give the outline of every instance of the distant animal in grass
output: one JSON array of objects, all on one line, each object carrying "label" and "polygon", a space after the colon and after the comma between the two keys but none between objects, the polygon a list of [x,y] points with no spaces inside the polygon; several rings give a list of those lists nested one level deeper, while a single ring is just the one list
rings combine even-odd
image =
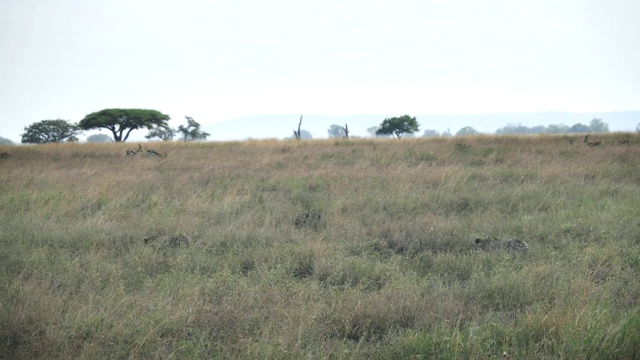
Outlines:
[{"label": "distant animal in grass", "polygon": [[9,153],[5,152],[1,153],[0,154],[0,159],[8,159],[10,157]]},{"label": "distant animal in grass", "polygon": [[187,236],[182,234],[178,234],[173,236],[169,235],[165,232],[160,232],[156,234],[146,238],[144,238],[144,243],[159,248],[177,248],[182,247],[189,246],[192,240]]},{"label": "distant animal in grass", "polygon": [[619,142],[621,146],[622,145],[631,146],[631,142],[627,139],[623,140]]},{"label": "distant animal in grass", "polygon": [[161,154],[157,151],[150,149],[146,151],[146,155],[148,156],[161,157],[166,157],[166,154],[164,155]]},{"label": "distant animal in grass", "polygon": [[126,150],[126,156],[135,156],[142,148],[140,144],[137,150],[129,150],[131,149]]},{"label": "distant animal in grass", "polygon": [[583,142],[587,144],[587,146],[592,147],[600,147],[605,145],[603,143],[598,141],[594,142],[590,142],[589,139],[589,135],[586,135]]},{"label": "distant animal in grass", "polygon": [[294,222],[294,226],[297,228],[309,227],[316,228],[320,225],[321,216],[319,213],[311,212],[304,212],[297,216]]},{"label": "distant animal in grass", "polygon": [[476,238],[474,242],[474,246],[477,250],[481,250],[490,252],[497,251],[503,251],[526,254],[528,251],[528,245],[526,242],[519,240],[500,240],[493,237],[487,238]]}]

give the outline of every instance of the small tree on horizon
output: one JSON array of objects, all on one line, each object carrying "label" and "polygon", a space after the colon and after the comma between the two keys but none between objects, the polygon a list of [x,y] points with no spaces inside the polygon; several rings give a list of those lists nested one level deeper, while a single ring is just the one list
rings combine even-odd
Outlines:
[{"label": "small tree on horizon", "polygon": [[567,133],[587,133],[591,132],[591,131],[590,127],[581,123],[577,123],[567,129]]},{"label": "small tree on horizon", "polygon": [[425,137],[439,137],[440,135],[440,134],[437,130],[431,129],[427,129],[426,131],[425,129],[422,136]]},{"label": "small tree on horizon", "polygon": [[168,128],[167,122],[171,118],[167,115],[163,114],[156,110],[140,109],[119,109],[106,109],[96,112],[90,114],[80,121],[79,127],[85,130],[96,129],[106,129],[112,132],[115,142],[126,142],[131,131],[142,128],[153,129],[157,127]]},{"label": "small tree on horizon", "polygon": [[201,125],[197,122],[191,117],[185,116],[187,120],[188,124],[186,127],[181,124],[178,128],[178,132],[182,133],[182,137],[185,142],[187,141],[200,140],[205,140],[210,134],[205,132],[201,130]]},{"label": "small tree on horizon", "polygon": [[86,140],[87,142],[96,143],[101,143],[110,142],[113,140],[108,135],[104,134],[95,134],[88,136]]},{"label": "small tree on horizon", "polygon": [[345,128],[339,125],[335,124],[332,124],[328,130],[328,134],[329,138],[341,138],[345,137]]},{"label": "small tree on horizon", "polygon": [[604,133],[609,132],[609,129],[608,124],[604,123],[601,119],[593,119],[590,123],[589,127],[592,132],[597,132]]},{"label": "small tree on horizon", "polygon": [[303,129],[301,129],[298,137],[297,138],[295,134],[292,136],[284,139],[290,139],[305,140],[309,140],[313,139],[313,136],[311,132],[307,130]]},{"label": "small tree on horizon", "polygon": [[480,134],[479,132],[472,127],[471,126],[467,126],[460,129],[456,134],[456,136],[461,136],[476,135]]},{"label": "small tree on horizon", "polygon": [[408,115],[404,115],[400,117],[387,118],[381,123],[380,128],[376,131],[376,135],[395,135],[399,140],[405,134],[412,134],[419,131],[419,126],[420,126],[415,117],[411,117]]},{"label": "small tree on horizon", "polygon": [[374,126],[366,129],[367,132],[373,137],[378,137],[381,136],[377,134],[377,132],[380,128],[380,126]]},{"label": "small tree on horizon", "polygon": [[78,141],[77,135],[81,132],[79,127],[75,124],[71,123],[66,120],[58,119],[56,120],[44,120],[34,123],[29,126],[24,128],[25,132],[21,135],[22,139],[21,142],[24,143],[39,144],[65,142],[63,141],[73,142]]}]

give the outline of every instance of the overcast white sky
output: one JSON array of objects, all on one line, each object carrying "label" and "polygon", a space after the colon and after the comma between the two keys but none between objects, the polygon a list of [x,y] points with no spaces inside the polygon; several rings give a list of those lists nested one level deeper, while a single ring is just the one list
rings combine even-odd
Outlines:
[{"label": "overcast white sky", "polygon": [[0,0],[0,136],[19,142],[24,127],[41,120],[62,118],[76,123],[89,113],[106,108],[153,108],[170,115],[174,126],[183,123],[185,114],[204,125],[245,115],[266,114],[316,114],[335,115],[388,113],[409,114],[453,114],[544,111],[554,110],[578,112],[640,110],[640,0],[488,0],[476,1],[396,0],[392,1],[330,0],[171,0]]}]

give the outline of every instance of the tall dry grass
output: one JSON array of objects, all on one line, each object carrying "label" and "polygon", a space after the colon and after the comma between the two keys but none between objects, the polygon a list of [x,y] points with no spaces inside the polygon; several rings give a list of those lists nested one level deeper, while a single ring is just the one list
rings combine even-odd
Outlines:
[{"label": "tall dry grass", "polygon": [[[593,139],[607,144],[604,148],[590,148],[578,141],[572,146],[561,136],[483,136],[445,139],[277,141],[271,140],[218,143],[151,143],[147,145],[168,157],[124,157],[126,148],[137,149],[137,144],[62,144],[0,148],[12,155],[0,162],[0,356],[6,358],[490,358],[635,358],[640,351],[640,304],[640,190],[640,148],[635,134],[606,134]],[[525,240],[530,248],[527,256],[473,252],[472,239],[490,236]],[[157,233],[184,234],[190,238],[190,246],[176,248],[152,246],[142,240]],[[610,145],[628,136],[635,146]]]}]

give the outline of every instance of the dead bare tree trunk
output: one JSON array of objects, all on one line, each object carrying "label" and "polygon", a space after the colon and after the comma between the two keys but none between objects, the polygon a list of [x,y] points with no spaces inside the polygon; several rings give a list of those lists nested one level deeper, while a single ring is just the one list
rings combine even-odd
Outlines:
[{"label": "dead bare tree trunk", "polygon": [[345,134],[344,139],[348,140],[349,138],[349,133],[348,126],[345,122],[344,132]]},{"label": "dead bare tree trunk", "polygon": [[301,115],[298,127],[298,131],[294,130],[294,137],[298,140],[302,139],[301,138],[301,124],[303,116],[304,115]]}]

